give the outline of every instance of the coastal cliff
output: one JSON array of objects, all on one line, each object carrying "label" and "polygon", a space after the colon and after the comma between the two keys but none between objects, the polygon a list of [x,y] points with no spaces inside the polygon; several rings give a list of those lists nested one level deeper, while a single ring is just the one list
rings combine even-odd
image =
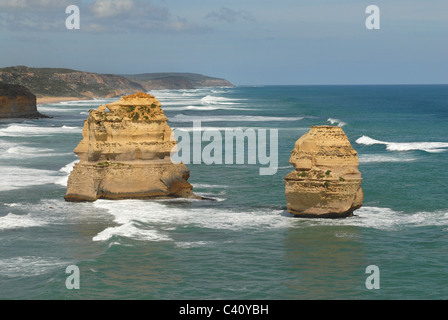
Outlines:
[{"label": "coastal cliff", "polygon": [[47,117],[37,112],[36,100],[36,96],[32,94],[30,90],[23,86],[11,84],[0,83],[0,118],[36,118]]},{"label": "coastal cliff", "polygon": [[0,68],[0,81],[25,86],[34,94],[39,98],[60,97],[66,97],[82,99],[99,97],[104,98],[108,98],[117,97],[140,91],[147,92],[151,90],[164,89],[191,89],[218,86],[234,86],[226,80],[202,75],[187,73],[149,73],[134,75],[125,75],[103,74],[94,73],[62,68],[33,68],[25,66],[16,66],[14,67]]},{"label": "coastal cliff", "polygon": [[325,126],[314,126],[296,142],[290,158],[290,164],[294,166],[295,170],[289,173],[285,178],[285,191],[288,212],[300,217],[334,218],[352,216],[354,211],[362,206],[363,198],[363,192],[361,186],[362,178],[358,168],[359,162],[356,151],[352,147],[341,127]]},{"label": "coastal cliff", "polygon": [[114,97],[132,92],[141,91],[146,90],[142,86],[123,77],[112,75],[105,75],[61,68],[32,68],[24,66],[17,66],[0,69],[0,81],[26,86],[34,94],[39,98],[46,97],[75,97],[80,98],[109,97]]},{"label": "coastal cliff", "polygon": [[193,89],[209,87],[233,87],[234,85],[226,79],[211,77],[203,75],[191,73],[144,73],[146,74],[127,75],[123,75],[130,80],[140,84],[146,88],[150,88],[154,90],[165,89]]},{"label": "coastal cliff", "polygon": [[178,144],[172,137],[173,132],[167,123],[167,118],[161,108],[161,104],[154,96],[140,92],[132,95],[125,96],[119,101],[109,104],[100,106],[97,110],[91,110],[88,118],[85,122],[83,130],[83,138],[74,151],[78,155],[80,162],[76,164],[69,178],[65,200],[70,201],[94,201],[98,199],[141,199],[182,197],[187,198],[200,198],[194,195],[191,184],[187,182],[189,175],[189,169],[183,164],[173,164],[170,157],[172,149]]}]

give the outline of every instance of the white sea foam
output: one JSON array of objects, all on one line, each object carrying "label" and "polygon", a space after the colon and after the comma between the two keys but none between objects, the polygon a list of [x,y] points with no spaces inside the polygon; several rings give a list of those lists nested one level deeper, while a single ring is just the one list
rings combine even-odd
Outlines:
[{"label": "white sea foam", "polygon": [[148,93],[154,95],[157,99],[161,100],[162,99],[178,99],[184,97],[198,97],[203,96],[204,92],[204,90],[195,89],[187,90],[171,90],[165,89],[161,90],[152,90]]},{"label": "white sea foam", "polygon": [[79,159],[68,164],[60,169],[59,172],[64,173],[66,175],[57,179],[56,179],[54,183],[59,185],[66,186],[67,186],[68,180],[70,174],[73,169],[74,165],[80,161]]},{"label": "white sea foam", "polygon": [[19,203],[6,203],[3,205],[10,207],[19,207],[22,205]]},{"label": "white sea foam", "polygon": [[356,140],[356,143],[366,145],[372,145],[379,144],[386,145],[386,149],[390,151],[409,151],[418,150],[425,151],[431,153],[437,153],[444,152],[448,150],[448,142],[387,142],[373,139],[367,136],[362,136]]},{"label": "white sea foam", "polygon": [[225,110],[229,110],[250,111],[257,110],[259,109],[249,108],[245,108],[229,106],[215,105],[205,105],[201,106],[189,105],[190,106],[173,107],[169,107],[163,108],[167,111],[186,111],[190,110],[199,111],[206,111]]},{"label": "white sea foam", "polygon": [[203,91],[197,90],[156,90],[148,92],[153,95],[162,102],[163,107],[178,106],[201,105],[201,100],[204,95]]},{"label": "white sea foam", "polygon": [[198,184],[193,184],[193,187],[196,188],[206,188],[223,189],[227,189],[231,187],[227,185],[222,185],[210,184],[196,183]]},{"label": "white sea foam", "polygon": [[[186,90],[155,90],[148,92],[161,101],[163,106],[167,107],[168,111],[170,106],[182,106],[178,108],[184,108],[187,106],[192,106],[196,107],[190,110],[194,110],[199,106],[203,106],[199,110],[211,110],[226,109],[225,106],[229,107],[240,104],[242,101],[246,101],[248,99],[242,99],[220,96],[220,94],[228,93],[224,90],[220,90],[207,88],[202,89]],[[189,109],[180,109],[178,110],[189,110]],[[215,108],[206,108],[213,106]]]},{"label": "white sea foam", "polygon": [[16,144],[11,143],[7,144],[0,143],[0,159],[12,159],[16,158],[20,159],[27,158],[50,157],[63,156],[69,155],[69,153],[57,153],[54,149],[42,148],[38,148],[26,146],[20,146]]},{"label": "white sea foam", "polygon": [[346,125],[346,122],[342,121],[338,119],[332,118],[328,118],[330,119],[326,120],[332,124],[336,124],[340,127],[344,127],[342,126]]},{"label": "white sea foam", "polygon": [[295,168],[291,165],[287,166],[284,166],[276,168],[279,170],[284,170],[288,169],[292,170]]},{"label": "white sea foam", "polygon": [[359,161],[361,163],[375,163],[396,162],[411,162],[416,160],[416,158],[414,157],[407,157],[399,155],[395,156],[393,155],[371,154],[360,154],[362,155],[358,155]]},{"label": "white sea foam", "polygon": [[11,213],[0,218],[0,231],[14,229],[18,229],[43,226],[47,224],[44,220],[33,217],[29,214],[25,215],[18,215]]},{"label": "white sea foam", "polygon": [[[355,212],[355,216],[344,219],[310,219],[292,218],[282,210],[253,208],[230,209],[226,208],[193,208],[177,207],[170,203],[160,201],[127,200],[113,201],[99,200],[94,203],[95,207],[107,210],[113,217],[118,226],[109,227],[93,237],[93,241],[107,241],[115,237],[124,237],[144,241],[175,241],[171,232],[186,226],[193,226],[207,229],[240,231],[245,230],[256,230],[298,228],[306,228],[316,226],[352,226],[384,230],[394,230],[425,226],[448,226],[448,211],[425,212],[411,213],[398,212],[389,208],[371,207],[363,207]],[[189,246],[189,244],[178,244],[182,246]]]},{"label": "white sea foam", "polygon": [[70,174],[73,169],[74,165],[80,161],[79,159],[77,160],[76,160],[68,164],[60,169],[59,171],[62,172],[69,174]]},{"label": "white sea foam", "polygon": [[213,244],[213,242],[203,241],[196,241],[190,242],[187,241],[183,242],[176,242],[176,246],[180,248],[190,248],[203,247],[208,245]]},{"label": "white sea foam", "polygon": [[52,271],[60,268],[64,268],[72,263],[70,261],[66,261],[56,258],[50,257],[48,258],[32,256],[21,256],[23,257],[18,257],[3,259],[0,260],[0,276],[12,278],[19,277],[21,278],[41,275]]},{"label": "white sea foam", "polygon": [[410,214],[402,212],[398,212],[388,208],[370,207],[363,207],[355,213],[359,215],[362,226],[379,229],[394,230],[405,228],[413,227],[436,226],[444,226],[448,225],[448,211],[444,210],[431,212],[419,212]]},{"label": "white sea foam", "polygon": [[245,101],[248,99],[235,99],[217,96],[214,96],[208,95],[201,99],[201,103],[205,105],[213,105],[217,104],[230,105],[239,104],[239,102],[234,102],[237,101]]},{"label": "white sea foam", "polygon": [[448,211],[423,212],[411,213],[407,213],[395,211],[389,208],[373,207],[365,206],[355,211],[355,216],[344,219],[305,219],[299,222],[297,226],[304,227],[328,225],[343,226],[353,226],[391,231],[402,229],[407,229],[415,227],[432,226],[448,226]]},{"label": "white sea foam", "polygon": [[110,239],[114,236],[131,238],[142,241],[168,241],[172,240],[169,236],[158,231],[153,229],[139,227],[136,222],[129,222],[120,226],[108,228],[96,235],[92,240],[95,241],[106,241]]},{"label": "white sea foam", "polygon": [[79,108],[70,107],[70,108],[65,107],[61,106],[57,107],[45,106],[39,106],[38,109],[39,112],[46,113],[51,113],[56,112],[67,113],[77,111],[83,111],[87,109],[87,107]]},{"label": "white sea foam", "polygon": [[263,210],[235,211],[227,209],[191,209],[169,206],[162,202],[153,201],[131,200],[113,201],[99,200],[93,204],[99,208],[106,209],[114,216],[114,220],[119,226],[105,229],[92,239],[95,241],[103,241],[111,239],[114,236],[120,236],[147,241],[173,241],[168,230],[189,225],[197,226],[203,228],[218,229],[239,230],[249,228],[253,229],[264,228],[277,228],[289,224],[288,220],[281,219],[280,215],[283,210],[273,210],[269,209]]},{"label": "white sea foam", "polygon": [[114,100],[115,99],[93,99],[91,100],[82,100],[64,101],[56,103],[55,102],[56,105],[69,106],[88,106],[92,105],[93,106],[98,105],[98,106],[102,104],[108,103]]},{"label": "white sea foam", "polygon": [[191,122],[195,121],[208,122],[262,122],[285,121],[298,121],[304,119],[304,117],[281,117],[259,116],[254,116],[244,115],[238,116],[232,115],[224,116],[192,116],[181,114],[179,114],[169,120],[172,122]]},{"label": "white sea foam", "polygon": [[0,175],[2,178],[0,181],[0,191],[5,191],[18,189],[37,185],[52,184],[60,177],[57,172],[52,171],[18,167],[2,166],[0,169]]},{"label": "white sea foam", "polygon": [[[196,192],[196,196],[197,195],[204,198],[211,199],[217,202],[222,202],[228,200],[225,198],[216,196],[215,194],[210,194],[206,193]],[[221,195],[225,195],[225,190],[224,192],[220,192]],[[199,201],[201,201],[200,199]]]},{"label": "white sea foam", "polygon": [[16,137],[29,136],[49,136],[54,134],[63,133],[78,133],[82,132],[82,128],[78,127],[65,126],[59,127],[46,127],[30,125],[22,124],[14,124],[4,128],[0,129],[0,136]]}]

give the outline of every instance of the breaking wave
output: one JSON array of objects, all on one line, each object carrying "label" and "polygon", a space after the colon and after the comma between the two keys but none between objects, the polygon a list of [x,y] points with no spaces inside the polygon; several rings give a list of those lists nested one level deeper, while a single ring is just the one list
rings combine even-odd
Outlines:
[{"label": "breaking wave", "polygon": [[27,228],[45,226],[47,222],[33,217],[29,214],[25,215],[19,215],[10,213],[5,216],[0,217],[0,231],[6,230]]},{"label": "breaking wave", "polygon": [[342,127],[346,125],[347,123],[338,119],[333,118],[329,118],[327,121],[331,123],[329,124],[337,124],[337,126]]},{"label": "breaking wave", "polygon": [[237,101],[244,101],[247,99],[235,99],[223,97],[208,95],[201,99],[201,103],[205,105],[214,105],[218,104],[229,105],[239,104],[239,102],[234,102]]},{"label": "breaking wave", "polygon": [[6,143],[0,140],[0,159],[15,159],[15,158],[19,159],[28,158],[48,157],[65,156],[69,153],[56,153],[54,149],[42,148],[38,148],[27,146],[21,146],[17,144],[11,143]]},{"label": "breaking wave", "polygon": [[165,110],[170,111],[186,111],[190,110],[197,111],[205,111],[226,110],[240,110],[238,111],[247,110],[245,111],[251,110],[255,110],[257,109],[249,108],[245,108],[228,106],[218,105],[204,105],[200,106],[190,105],[189,106],[173,107],[166,107]]},{"label": "breaking wave", "polygon": [[107,209],[114,217],[114,221],[120,226],[110,227],[97,234],[93,239],[95,241],[106,241],[115,236],[131,238],[136,240],[149,241],[175,241],[170,232],[180,227],[184,227],[189,225],[203,228],[218,229],[239,230],[249,228],[277,228],[285,225],[286,221],[280,217],[281,210],[275,210],[269,209],[238,212],[227,209],[211,208],[205,209],[201,208],[193,209],[187,209],[179,207],[166,206],[163,202],[136,200],[127,200],[113,201],[99,200],[93,204],[98,208]]},{"label": "breaking wave", "polygon": [[448,142],[407,142],[409,143],[403,142],[387,142],[373,139],[367,136],[362,136],[356,140],[356,143],[370,146],[377,144],[386,145],[386,149],[390,151],[409,151],[418,150],[425,151],[429,153],[438,153],[447,151],[448,146]]},{"label": "breaking wave", "polygon": [[191,208],[168,206],[162,201],[126,200],[115,201],[99,200],[94,203],[95,207],[107,210],[114,217],[114,221],[118,226],[108,227],[93,237],[93,241],[108,241],[115,237],[123,237],[141,241],[176,241],[172,231],[188,226],[209,229],[220,229],[237,231],[254,229],[258,230],[296,228],[307,228],[317,226],[352,226],[390,231],[425,226],[437,226],[444,227],[448,226],[448,211],[407,213],[395,211],[389,208],[371,207],[363,207],[355,212],[355,216],[343,219],[313,219],[293,218],[280,209],[264,208],[245,209],[215,208]]},{"label": "breaking wave", "polygon": [[28,125],[20,125],[14,124],[4,128],[0,129],[0,136],[11,137],[36,136],[49,136],[54,134],[63,133],[78,133],[82,132],[82,128],[78,127],[74,127],[68,126],[63,125],[62,127],[47,127]]},{"label": "breaking wave", "polygon": [[448,226],[448,211],[444,210],[429,212],[406,213],[393,210],[389,208],[373,207],[366,206],[359,209],[354,212],[355,216],[344,219],[304,219],[306,220],[299,224],[303,227],[329,225],[352,226],[390,231],[393,231],[401,229],[407,229],[415,227],[432,226],[439,226],[441,227]]},{"label": "breaking wave", "polygon": [[41,275],[50,272],[59,268],[64,268],[71,263],[62,259],[54,258],[30,256],[22,256],[20,257],[16,257],[4,259],[0,259],[0,276],[12,278],[19,277],[29,277]]},{"label": "breaking wave", "polygon": [[70,174],[73,169],[74,165],[80,161],[79,159],[68,164],[60,169],[59,172],[64,173],[65,175],[65,176],[58,178],[54,183],[65,187],[67,186],[68,180]]},{"label": "breaking wave", "polygon": [[361,163],[375,163],[396,162],[411,162],[417,160],[415,157],[411,157],[411,158],[398,155],[398,156],[389,155],[375,154],[360,154],[362,155],[358,155],[359,161]]},{"label": "breaking wave", "polygon": [[0,181],[0,191],[5,191],[18,189],[32,186],[48,184],[54,184],[60,177],[57,172],[53,171],[28,168],[16,167],[4,166],[0,168],[0,175],[3,177]]}]

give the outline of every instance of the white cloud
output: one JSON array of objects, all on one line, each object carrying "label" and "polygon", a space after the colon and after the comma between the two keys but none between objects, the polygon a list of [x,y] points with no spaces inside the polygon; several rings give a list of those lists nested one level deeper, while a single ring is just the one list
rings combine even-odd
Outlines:
[{"label": "white cloud", "polygon": [[75,4],[80,2],[80,0],[75,1],[71,0],[12,0],[0,0],[0,8],[8,10],[14,10],[18,9],[27,11],[43,9],[52,10],[56,8],[60,8],[65,7],[71,4]]},{"label": "white cloud", "polygon": [[27,2],[26,0],[0,0],[0,8],[5,9],[24,8],[26,8]]},{"label": "white cloud", "polygon": [[157,5],[145,0],[96,0],[88,6],[87,14],[83,17],[86,27],[84,31],[95,33],[112,32],[157,32],[179,33],[188,32],[202,32],[205,28],[189,22],[188,20],[182,17],[173,17],[169,9],[163,6]]},{"label": "white cloud", "polygon": [[89,2],[84,2],[80,0],[0,0],[0,28],[4,30],[21,31],[33,31],[56,32],[66,31],[65,21],[68,16],[65,10],[68,5],[76,5],[80,8],[81,20],[81,27],[79,32],[92,33],[127,33],[131,32],[176,33],[195,33],[202,32],[208,28],[191,22],[183,17],[173,16],[168,8],[160,4],[155,4],[147,0],[93,0]]},{"label": "white cloud", "polygon": [[213,11],[207,14],[206,18],[209,19],[222,22],[233,23],[240,19],[253,21],[254,19],[251,13],[248,12],[243,10],[236,10],[229,8],[225,7],[221,7],[218,11]]},{"label": "white cloud", "polygon": [[134,8],[134,4],[133,0],[98,0],[93,3],[91,9],[95,18],[107,18],[115,16],[119,14],[130,12]]}]

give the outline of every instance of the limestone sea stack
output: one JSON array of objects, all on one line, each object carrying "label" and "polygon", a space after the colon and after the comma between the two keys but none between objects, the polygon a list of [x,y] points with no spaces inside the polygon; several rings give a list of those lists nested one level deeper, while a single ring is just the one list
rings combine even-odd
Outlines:
[{"label": "limestone sea stack", "polygon": [[294,166],[295,170],[289,173],[285,178],[285,192],[287,203],[287,211],[299,217],[335,218],[352,216],[354,211],[362,206],[363,196],[361,185],[362,180],[360,171],[358,170],[359,162],[357,155],[341,127],[327,126],[314,126],[296,142],[290,158],[290,164]]},{"label": "limestone sea stack", "polygon": [[0,118],[47,118],[38,112],[36,102],[36,96],[27,88],[23,86],[19,85],[3,83],[0,82]]},{"label": "limestone sea stack", "polygon": [[170,156],[172,149],[177,146],[177,142],[171,138],[173,132],[167,123],[167,118],[161,108],[161,104],[154,96],[141,92],[131,95],[122,97],[120,101],[101,106],[96,110],[90,110],[90,114],[83,127],[83,138],[74,151],[81,161],[76,164],[68,179],[67,192],[65,197],[66,201],[94,201],[98,199],[138,199],[171,198],[183,197],[188,198],[199,198],[192,192],[192,186],[187,180],[190,174],[189,170],[184,163],[176,164],[172,163]]}]

